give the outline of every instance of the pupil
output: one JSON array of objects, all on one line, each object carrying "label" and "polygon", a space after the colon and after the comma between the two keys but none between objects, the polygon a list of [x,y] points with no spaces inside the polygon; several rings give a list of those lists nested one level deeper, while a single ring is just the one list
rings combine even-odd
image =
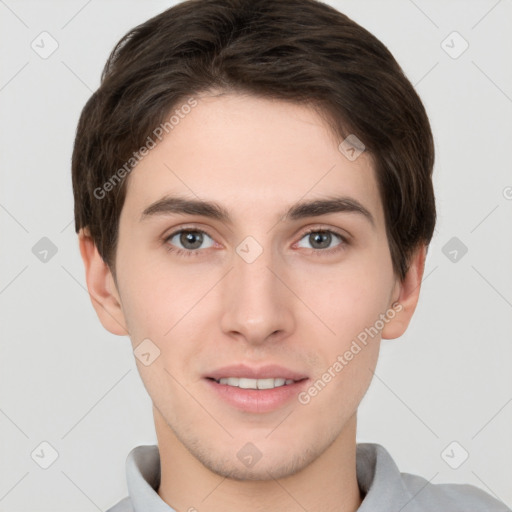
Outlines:
[{"label": "pupil", "polygon": [[181,242],[186,247],[188,243],[194,246],[191,248],[196,248],[200,246],[202,241],[202,239],[201,235],[196,232],[188,232],[183,234],[182,233]]},{"label": "pupil", "polygon": [[[318,233],[313,235],[314,243],[320,243],[321,247],[328,247],[330,243],[330,233]],[[322,243],[322,238],[324,238],[324,242],[327,241],[327,243]]]}]

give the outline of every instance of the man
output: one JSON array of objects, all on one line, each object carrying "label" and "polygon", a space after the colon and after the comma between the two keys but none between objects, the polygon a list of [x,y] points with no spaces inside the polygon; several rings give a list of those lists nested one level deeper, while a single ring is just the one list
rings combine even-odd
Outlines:
[{"label": "man", "polygon": [[356,411],[369,385],[378,358],[380,339],[395,339],[406,331],[418,301],[426,254],[436,218],[432,178],[434,147],[428,119],[419,97],[388,50],[375,37],[335,9],[314,0],[188,0],[135,28],[118,43],[104,69],[101,86],[86,104],[80,119],[72,158],[76,225],[91,300],[104,327],[114,334],[130,336],[142,380],[152,400],[158,445],[137,447],[127,457],[127,477],[130,494],[110,511],[338,511],[502,511],[509,510],[484,492],[467,485],[432,485],[419,476],[401,474],[386,450],[378,444],[356,444]]}]

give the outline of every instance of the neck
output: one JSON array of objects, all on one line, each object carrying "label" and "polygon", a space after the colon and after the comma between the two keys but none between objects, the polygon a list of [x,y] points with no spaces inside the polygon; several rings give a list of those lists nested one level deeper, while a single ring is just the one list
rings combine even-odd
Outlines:
[{"label": "neck", "polygon": [[271,510],[279,510],[283,512],[354,512],[360,507],[362,499],[357,482],[356,469],[356,415],[349,419],[342,432],[326,450],[310,464],[298,472],[280,479],[256,480],[235,480],[221,476],[211,471],[189,452],[172,431],[156,408],[154,408],[155,425],[157,434],[161,466],[161,478],[158,493],[162,500],[179,512],[224,512],[228,510],[236,510],[240,512],[261,512]]}]

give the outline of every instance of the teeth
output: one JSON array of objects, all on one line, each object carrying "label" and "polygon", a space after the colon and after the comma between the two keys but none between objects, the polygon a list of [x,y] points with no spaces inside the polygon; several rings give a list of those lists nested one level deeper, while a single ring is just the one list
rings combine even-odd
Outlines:
[{"label": "teeth", "polygon": [[245,389],[272,389],[276,387],[280,387],[286,385],[292,384],[295,381],[291,379],[277,378],[256,379],[246,378],[240,378],[231,377],[227,378],[222,378],[219,380],[217,382],[231,386],[239,387]]}]

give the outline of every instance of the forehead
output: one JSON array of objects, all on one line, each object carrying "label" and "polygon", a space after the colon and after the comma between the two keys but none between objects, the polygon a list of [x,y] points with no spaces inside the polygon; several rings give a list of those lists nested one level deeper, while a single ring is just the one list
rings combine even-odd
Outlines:
[{"label": "forehead", "polygon": [[298,202],[336,195],[355,199],[366,207],[379,224],[383,214],[371,155],[364,152],[354,161],[349,160],[338,147],[342,141],[336,138],[320,116],[312,108],[287,102],[237,94],[218,96],[196,96],[197,105],[173,120],[178,121],[156,146],[145,155],[130,174],[124,208],[136,218],[151,204],[165,196],[177,194],[192,198],[213,200],[246,215],[262,216],[283,211],[284,207]]}]

